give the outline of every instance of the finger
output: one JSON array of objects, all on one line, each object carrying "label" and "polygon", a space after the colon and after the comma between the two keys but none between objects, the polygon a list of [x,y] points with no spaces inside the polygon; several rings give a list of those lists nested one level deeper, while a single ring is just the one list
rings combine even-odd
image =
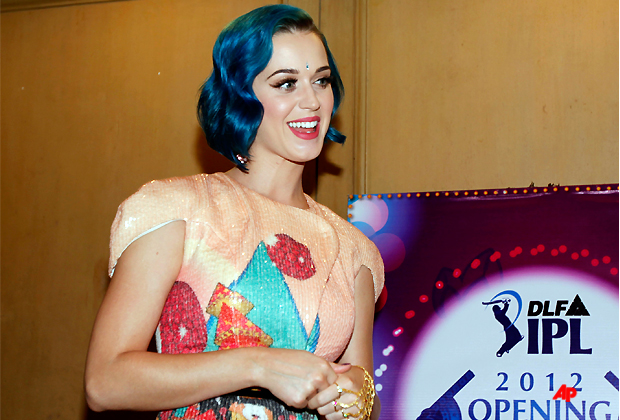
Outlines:
[{"label": "finger", "polygon": [[330,387],[336,382],[339,376],[339,374],[335,372],[333,368],[330,368],[330,371],[327,376],[327,382],[328,386],[320,390],[321,391],[322,391]]},{"label": "finger", "polygon": [[[325,419],[328,420],[341,420],[345,419],[344,415],[342,411],[338,411],[338,412],[333,413],[326,415],[325,414]],[[351,420],[357,420],[360,418],[358,417],[349,416],[348,419]]]},{"label": "finger", "polygon": [[318,413],[324,416],[325,416],[336,413],[339,411],[340,407],[337,406],[337,402],[338,401],[334,400],[316,409]]},{"label": "finger", "polygon": [[337,412],[336,412],[326,415],[325,414],[325,419],[328,420],[341,420],[343,419],[343,415],[341,413]]},{"label": "finger", "polygon": [[308,400],[312,396],[323,391],[331,386],[338,378],[338,374],[336,374],[330,364],[326,363],[321,368],[315,371],[308,376],[309,385],[310,383],[314,390],[308,392]]},{"label": "finger", "polygon": [[335,373],[339,374],[339,375],[349,371],[352,367],[350,363],[342,364],[331,363],[332,367],[335,372]]},{"label": "finger", "polygon": [[[306,398],[306,405],[309,405],[310,401],[316,397],[318,395],[320,391],[316,389],[313,391],[308,393],[307,397]],[[310,408],[312,408],[311,406]]]},{"label": "finger", "polygon": [[339,398],[341,396],[341,392],[339,387],[336,382],[324,390],[318,393],[314,396],[308,402],[308,407],[312,409],[321,409],[325,407],[320,414],[327,414],[335,411],[333,408],[332,402]]}]

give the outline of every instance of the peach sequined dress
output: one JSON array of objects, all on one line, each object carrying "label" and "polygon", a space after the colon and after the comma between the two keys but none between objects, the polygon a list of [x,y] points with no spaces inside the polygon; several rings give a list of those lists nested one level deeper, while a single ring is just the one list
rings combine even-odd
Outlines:
[{"label": "peach sequined dress", "polygon": [[[162,353],[193,353],[251,346],[261,346],[307,350],[333,362],[343,353],[354,330],[354,280],[362,265],[369,268],[373,276],[376,300],[383,286],[383,264],[377,248],[357,229],[327,208],[306,196],[309,209],[305,210],[275,202],[245,187],[222,173],[151,181],[120,205],[112,226],[109,271],[111,276],[122,252],[137,238],[172,221],[184,220],[186,224],[183,263],[179,274],[166,300],[156,333],[158,351]],[[316,418],[311,412],[288,411],[278,401],[263,405],[259,399],[233,397],[227,399],[209,400],[191,406],[160,412],[159,419],[228,419],[263,418],[277,420]]]}]

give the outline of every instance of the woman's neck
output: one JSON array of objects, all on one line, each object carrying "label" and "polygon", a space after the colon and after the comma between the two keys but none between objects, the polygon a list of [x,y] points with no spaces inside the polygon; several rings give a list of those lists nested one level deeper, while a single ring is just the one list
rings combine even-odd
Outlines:
[{"label": "woman's neck", "polygon": [[235,167],[226,173],[231,178],[248,188],[272,200],[288,205],[304,209],[308,209],[308,205],[303,192],[302,183],[302,176],[304,165],[290,162],[275,166],[271,165],[260,165],[255,162],[248,163],[248,172],[246,173]]}]

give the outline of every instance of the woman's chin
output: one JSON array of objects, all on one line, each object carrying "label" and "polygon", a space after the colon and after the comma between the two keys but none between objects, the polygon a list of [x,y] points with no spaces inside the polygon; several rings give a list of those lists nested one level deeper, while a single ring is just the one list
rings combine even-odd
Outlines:
[{"label": "woman's chin", "polygon": [[315,159],[320,155],[322,148],[322,143],[313,145],[313,147],[308,147],[311,145],[304,145],[305,147],[300,148],[292,151],[288,156],[284,157],[291,162],[299,164],[303,164],[311,161]]},{"label": "woman's chin", "polygon": [[317,155],[313,157],[312,157],[297,158],[287,159],[290,163],[302,166],[312,161],[318,157],[318,155]]},{"label": "woman's chin", "polygon": [[312,161],[316,159],[320,154],[320,149],[318,152],[310,153],[305,154],[305,155],[300,157],[300,158],[292,160],[293,161],[300,164],[304,164]]}]

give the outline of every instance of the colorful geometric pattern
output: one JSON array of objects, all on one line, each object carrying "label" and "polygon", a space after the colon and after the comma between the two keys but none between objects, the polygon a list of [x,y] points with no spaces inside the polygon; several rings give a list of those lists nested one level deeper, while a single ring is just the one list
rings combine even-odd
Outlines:
[{"label": "colorful geometric pattern", "polygon": [[230,308],[226,303],[222,303],[221,310],[215,340],[215,344],[219,346],[220,350],[236,348],[251,347],[270,347],[274,340],[266,334],[246,317],[243,313],[234,308]]},{"label": "colorful geometric pattern", "polygon": [[305,280],[311,277],[316,273],[316,269],[312,260],[309,249],[304,245],[296,241],[286,234],[277,234],[266,241],[268,255],[280,270],[285,274],[299,280]]},{"label": "colorful geometric pattern", "polygon": [[177,281],[173,285],[165,303],[159,323],[158,331],[158,335],[161,345],[161,353],[175,354],[184,353],[196,353],[204,351],[207,343],[207,332],[204,318],[200,304],[192,288],[185,282]]},{"label": "colorful geometric pattern", "polygon": [[[227,288],[218,284],[206,311],[212,315],[207,322],[208,340],[205,351],[213,351],[226,348],[234,348],[242,346],[273,346],[277,348],[302,349],[315,351],[320,333],[319,319],[317,314],[311,334],[307,334],[294,301],[282,272],[269,255],[267,246],[261,241],[242,275]],[[313,267],[309,253],[296,246],[297,251],[295,255],[300,256]],[[278,240],[290,245],[291,241],[306,248],[286,235]]]},{"label": "colorful geometric pattern", "polygon": [[160,412],[156,420],[277,420],[317,420],[317,416],[308,412],[304,412],[288,408],[278,401],[274,399],[264,399],[233,395],[228,394],[220,397],[202,401],[191,406]]},{"label": "colorful geometric pattern", "polygon": [[206,312],[211,315],[218,317],[220,316],[221,306],[225,303],[229,308],[234,308],[245,315],[254,307],[254,305],[238,293],[231,290],[220,283],[218,283],[208,305]]}]

